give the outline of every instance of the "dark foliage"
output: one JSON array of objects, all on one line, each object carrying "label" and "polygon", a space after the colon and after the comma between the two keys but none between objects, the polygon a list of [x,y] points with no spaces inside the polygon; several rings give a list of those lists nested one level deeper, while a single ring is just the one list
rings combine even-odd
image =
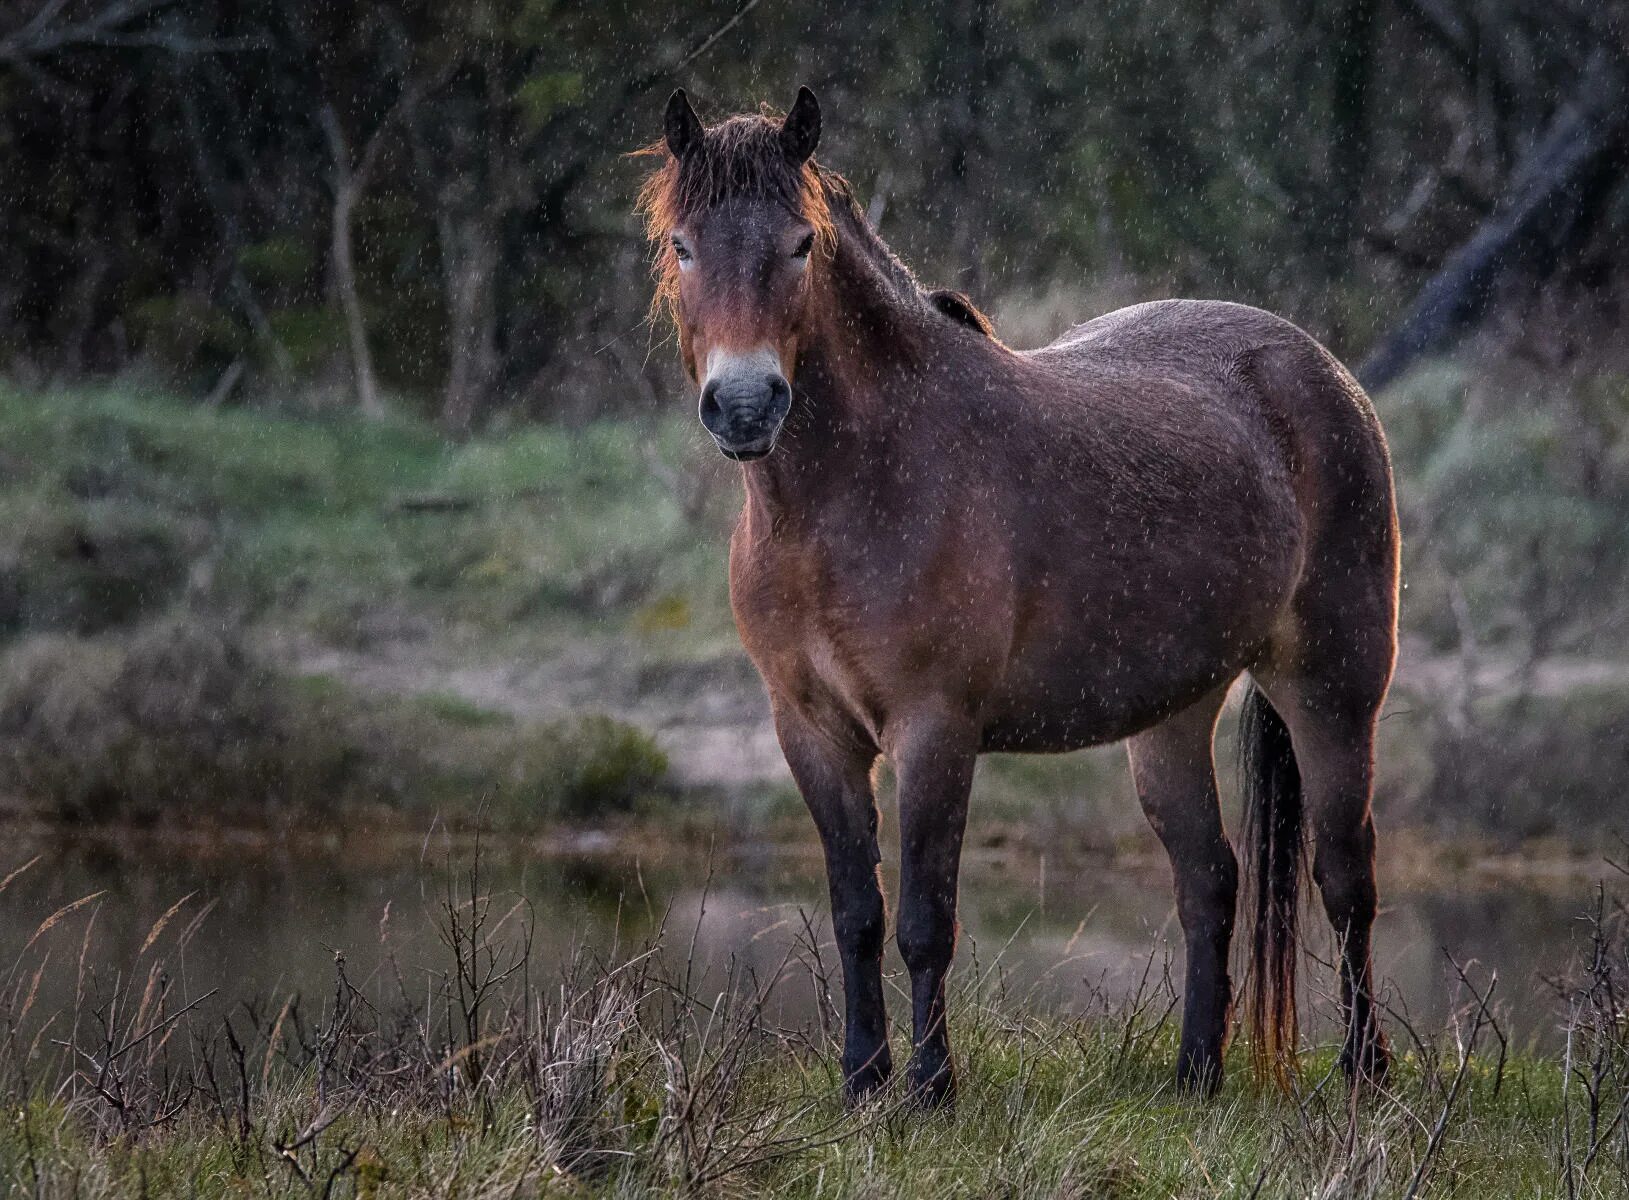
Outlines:
[{"label": "dark foliage", "polygon": [[842,7],[704,0],[669,6],[500,0],[474,6],[298,0],[24,0],[0,14],[0,248],[0,364],[15,376],[58,380],[145,364],[206,395],[316,381],[370,409],[383,391],[412,398],[456,429],[517,403],[540,413],[581,413],[645,398],[666,355],[646,355],[644,255],[630,211],[639,168],[620,156],[660,134],[662,98],[682,82],[707,120],[814,85],[828,116],[822,155],[844,170],[893,244],[924,273],[999,308],[1067,283],[1088,316],[1091,288],[1128,278],[1139,297],[1182,292],[1243,298],[1292,315],[1347,355],[1438,340],[1495,303],[1530,304],[1534,274],[1554,279],[1609,322],[1624,255],[1624,105],[1607,103],[1625,79],[1612,5],[1351,0],[1317,9],[1124,1],[1067,10],[1023,0]]}]

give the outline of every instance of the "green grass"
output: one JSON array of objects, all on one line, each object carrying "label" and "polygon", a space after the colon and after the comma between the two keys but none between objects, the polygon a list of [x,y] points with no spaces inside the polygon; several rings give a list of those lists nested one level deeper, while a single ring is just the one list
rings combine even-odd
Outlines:
[{"label": "green grass", "polygon": [[719,470],[710,460],[693,461],[695,440],[684,423],[607,422],[574,429],[545,426],[455,445],[423,425],[258,411],[213,411],[126,389],[84,393],[0,393],[0,577],[0,628],[91,629],[152,612],[183,598],[343,640],[361,638],[381,608],[490,633],[528,626],[554,634],[685,629],[704,637],[727,631],[720,532],[729,520],[727,498],[691,514],[662,478]]},{"label": "green grass", "polygon": [[[305,1196],[333,1181],[339,1196],[679,1195],[1060,1197],[1399,1196],[1421,1171],[1424,1197],[1563,1196],[1561,1072],[1557,1063],[1522,1059],[1506,1066],[1497,1092],[1492,1058],[1477,1059],[1450,1105],[1451,1077],[1405,1060],[1388,1096],[1364,1099],[1353,1113],[1325,1055],[1308,1056],[1299,1093],[1287,1096],[1239,1078],[1210,1103],[1178,1095],[1169,1084],[1170,1030],[1125,1042],[1121,1020],[1019,1020],[981,1009],[961,1012],[962,1094],[954,1113],[920,1113],[896,1095],[852,1114],[842,1109],[829,1047],[798,1050],[752,1034],[743,1062],[730,1063],[730,1030],[710,1049],[694,1033],[662,1050],[650,1030],[624,1034],[604,1062],[591,1109],[570,1112],[548,1082],[452,1086],[450,1096],[344,1098],[314,1141],[283,1153],[319,1117],[314,1072],[273,1071],[263,1089],[254,1082],[247,1132],[236,1121],[235,1100],[197,1102],[172,1123],[137,1134],[110,1132],[95,1105],[35,1100],[11,1111],[0,1135],[1,1178],[26,1193],[37,1170],[46,1194],[86,1195]],[[1589,1194],[1621,1194],[1623,1159],[1613,1156],[1592,1163]],[[1446,1107],[1446,1134],[1428,1155],[1429,1137]]]}]

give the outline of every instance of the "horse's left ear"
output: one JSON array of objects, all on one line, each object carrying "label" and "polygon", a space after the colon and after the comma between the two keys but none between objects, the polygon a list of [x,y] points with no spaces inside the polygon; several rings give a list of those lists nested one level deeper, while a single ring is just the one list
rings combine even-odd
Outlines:
[{"label": "horse's left ear", "polygon": [[821,130],[821,116],[819,104],[813,92],[806,86],[802,86],[792,107],[784,120],[779,136],[785,154],[793,163],[802,164],[812,155],[818,143]]}]

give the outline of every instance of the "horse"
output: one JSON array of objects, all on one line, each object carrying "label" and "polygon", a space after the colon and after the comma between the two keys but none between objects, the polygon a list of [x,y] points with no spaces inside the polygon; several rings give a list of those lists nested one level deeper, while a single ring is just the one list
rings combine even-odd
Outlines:
[{"label": "horse", "polygon": [[945,986],[957,943],[958,870],[976,758],[983,752],[1055,753],[1126,739],[1136,794],[1170,861],[1186,959],[1177,1085],[1208,1096],[1220,1088],[1235,999],[1228,965],[1241,872],[1220,812],[1212,738],[1232,683],[1246,675],[1241,722],[1253,916],[1246,997],[1257,1065],[1282,1079],[1295,1068],[1297,913],[1305,856],[1339,943],[1344,1072],[1353,1085],[1383,1079],[1390,1057],[1373,996],[1370,931],[1376,914],[1373,741],[1395,661],[1400,542],[1387,445],[1369,398],[1331,353],[1290,321],[1240,304],[1183,299],[1140,304],[1093,319],[1037,350],[1012,350],[964,294],[924,289],[869,225],[848,182],[813,159],[823,123],[817,98],[804,87],[783,119],[764,111],[704,126],[682,89],[671,96],[638,204],[654,251],[655,306],[669,311],[703,426],[721,453],[740,464],[746,499],[730,542],[729,595],[742,643],[765,683],[780,748],[820,834],[845,993],[843,1085],[851,1103],[870,1097],[893,1073],[881,969],[887,930],[873,768],[885,757],[895,770],[901,859],[895,937],[910,979],[913,1032],[907,1088],[927,1106],[955,1099]]}]

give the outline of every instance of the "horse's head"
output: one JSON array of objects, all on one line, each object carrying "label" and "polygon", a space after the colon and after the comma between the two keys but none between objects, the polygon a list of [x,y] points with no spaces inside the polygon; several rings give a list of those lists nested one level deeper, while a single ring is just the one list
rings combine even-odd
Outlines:
[{"label": "horse's head", "polygon": [[684,367],[700,389],[699,418],[725,456],[746,462],[769,454],[790,408],[798,346],[809,325],[814,261],[832,241],[831,220],[818,171],[810,159],[820,135],[820,109],[812,92],[803,87],[785,119],[741,115],[704,129],[683,91],[675,91],[666,108],[664,141],[652,149],[665,161],[646,183],[640,200],[656,255],[657,299],[669,307],[677,328]]}]

